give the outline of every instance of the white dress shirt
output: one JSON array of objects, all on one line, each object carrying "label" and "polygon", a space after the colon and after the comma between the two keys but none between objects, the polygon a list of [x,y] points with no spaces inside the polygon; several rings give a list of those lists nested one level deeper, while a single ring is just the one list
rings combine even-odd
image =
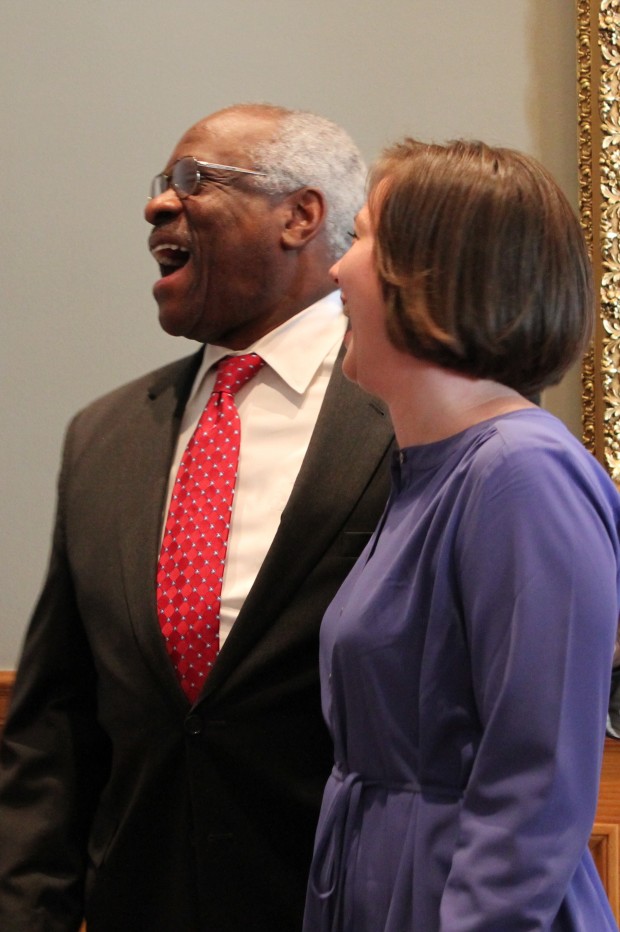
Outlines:
[{"label": "white dress shirt", "polygon": [[169,479],[168,504],[182,455],[214,386],[216,363],[225,356],[256,352],[265,360],[265,366],[235,395],[242,429],[238,475],[233,506],[221,600],[220,647],[224,642],[254,581],[277,530],[281,514],[289,498],[308,446],[346,329],[339,292],[333,292],[284,323],[242,351],[232,351],[222,346],[208,344],[185,409]]}]

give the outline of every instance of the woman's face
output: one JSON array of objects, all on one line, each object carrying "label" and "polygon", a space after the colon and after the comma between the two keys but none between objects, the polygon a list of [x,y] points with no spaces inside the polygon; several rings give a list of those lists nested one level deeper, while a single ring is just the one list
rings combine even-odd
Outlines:
[{"label": "woman's face", "polygon": [[350,321],[350,328],[345,338],[347,350],[343,365],[344,375],[368,391],[382,397],[381,385],[386,372],[386,354],[393,355],[395,351],[387,336],[386,325],[386,309],[376,268],[374,245],[374,233],[367,204],[365,205],[355,219],[353,243],[348,251],[331,269],[330,273],[340,289],[345,313]]}]

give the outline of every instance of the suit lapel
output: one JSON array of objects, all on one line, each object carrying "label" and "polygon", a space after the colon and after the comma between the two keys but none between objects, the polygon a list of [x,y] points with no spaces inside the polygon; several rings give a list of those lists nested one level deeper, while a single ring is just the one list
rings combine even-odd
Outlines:
[{"label": "suit lapel", "polygon": [[202,350],[192,357],[184,359],[158,372],[148,386],[136,412],[134,428],[125,451],[127,466],[126,487],[124,491],[121,540],[123,575],[129,613],[136,638],[151,669],[169,692],[174,691],[182,707],[186,707],[186,701],[167,654],[158,621],[156,602],[156,576],[159,553],[162,515],[165,504],[170,467],[185,405],[202,357]]},{"label": "suit lapel", "polygon": [[278,530],[257,577],[209,678],[203,695],[207,695],[227,677],[276,617],[337,535],[362,494],[394,438],[386,407],[361,391],[343,376],[339,359],[329,384],[324,403],[293,491],[283,512]]}]

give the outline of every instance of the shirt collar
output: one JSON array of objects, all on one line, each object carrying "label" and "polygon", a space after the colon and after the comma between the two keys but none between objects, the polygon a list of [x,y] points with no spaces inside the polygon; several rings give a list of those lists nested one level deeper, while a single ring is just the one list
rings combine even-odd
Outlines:
[{"label": "shirt collar", "polygon": [[207,344],[201,365],[196,376],[190,399],[194,397],[202,384],[206,375],[219,360],[228,355],[239,355],[250,352],[257,352],[269,367],[275,371],[290,388],[301,395],[305,392],[317,371],[336,343],[340,345],[343,339],[347,324],[343,311],[339,291],[334,291],[297,314],[241,351],[231,350],[221,345]]}]

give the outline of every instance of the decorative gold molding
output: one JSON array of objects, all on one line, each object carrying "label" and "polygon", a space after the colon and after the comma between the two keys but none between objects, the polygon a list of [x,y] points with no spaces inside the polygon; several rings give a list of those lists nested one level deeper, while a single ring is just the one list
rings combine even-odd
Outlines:
[{"label": "decorative gold molding", "polygon": [[620,481],[620,127],[620,0],[577,0],[578,104],[579,138],[579,203],[582,223],[592,256],[598,295],[598,316],[593,342],[584,360],[582,370],[583,432],[585,446],[597,456],[615,481]]},{"label": "decorative gold molding", "polygon": [[[579,206],[582,225],[591,257],[593,252],[592,198],[592,66],[590,16],[589,0],[579,0],[577,7],[577,68],[578,90],[579,166]],[[583,442],[592,453],[596,453],[595,408],[595,356],[594,345],[590,347],[584,358],[582,368],[582,388]]]}]

